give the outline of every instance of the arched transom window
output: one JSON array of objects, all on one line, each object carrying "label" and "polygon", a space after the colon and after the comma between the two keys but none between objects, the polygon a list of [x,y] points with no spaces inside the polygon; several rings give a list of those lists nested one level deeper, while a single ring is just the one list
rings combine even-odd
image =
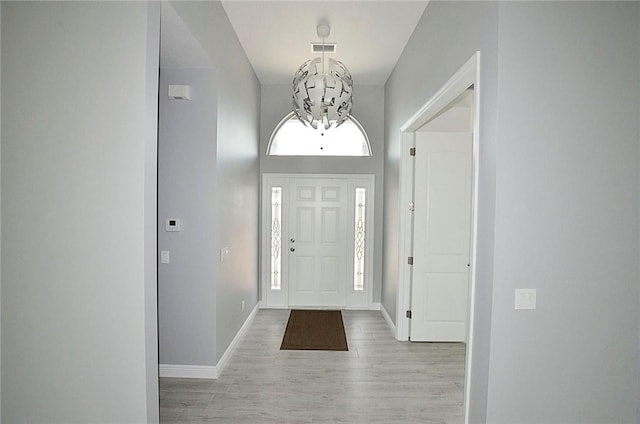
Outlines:
[{"label": "arched transom window", "polygon": [[267,155],[282,156],[372,156],[369,140],[361,124],[351,116],[340,126],[329,130],[319,129],[315,130],[302,124],[292,112],[281,121],[272,134],[267,151]]}]

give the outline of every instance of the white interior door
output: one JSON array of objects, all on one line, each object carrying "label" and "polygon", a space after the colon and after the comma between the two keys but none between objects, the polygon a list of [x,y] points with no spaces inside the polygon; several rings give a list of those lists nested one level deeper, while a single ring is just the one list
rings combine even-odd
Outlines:
[{"label": "white interior door", "polygon": [[290,191],[290,220],[288,244],[289,266],[288,278],[289,282],[289,305],[293,307],[297,306],[312,307],[345,307],[345,290],[348,276],[347,269],[347,221],[348,199],[347,190],[348,184],[346,179],[320,178],[296,178],[291,180]]},{"label": "white interior door", "polygon": [[468,315],[471,208],[472,159],[472,133],[448,133],[416,132],[416,143],[414,197],[415,201],[414,224],[414,260],[411,297],[411,308],[412,314],[410,336],[412,341],[465,341]]}]

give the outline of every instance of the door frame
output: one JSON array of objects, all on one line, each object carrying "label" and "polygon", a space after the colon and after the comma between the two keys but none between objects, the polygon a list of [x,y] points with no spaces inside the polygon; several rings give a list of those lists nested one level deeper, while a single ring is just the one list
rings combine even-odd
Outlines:
[{"label": "door frame", "polygon": [[[365,246],[365,288],[364,293],[356,293],[347,288],[345,296],[345,309],[378,309],[373,302],[374,240],[375,175],[371,174],[300,174],[278,173],[262,173],[262,180],[260,234],[261,255],[260,266],[260,307],[274,309],[289,309],[289,288],[284,280],[281,289],[278,294],[270,290],[271,272],[271,236],[269,230],[271,226],[271,187],[278,186],[283,187],[282,203],[289,205],[289,187],[291,179],[299,178],[324,179],[329,178],[344,179],[348,181],[347,211],[349,223],[355,212],[355,188],[364,186],[367,190],[367,205],[365,219],[365,231],[368,237]],[[289,219],[285,219],[285,211],[289,210],[287,205],[287,209],[283,208],[281,228],[282,240],[282,250],[288,250]],[[354,259],[353,242],[348,241],[347,269],[352,273]],[[281,270],[289,269],[288,255],[283,255]],[[353,225],[349,224],[349,235],[354,235]]]},{"label": "door frame", "polygon": [[442,112],[452,102],[470,88],[474,87],[474,99],[472,149],[472,172],[471,205],[470,282],[468,302],[468,318],[465,366],[464,403],[465,423],[468,422],[470,390],[470,379],[472,362],[474,335],[474,315],[475,297],[478,223],[477,219],[480,142],[480,117],[481,101],[480,78],[480,52],[477,51],[418,111],[401,126],[401,153],[399,177],[399,190],[398,279],[398,286],[396,308],[396,339],[403,341],[409,340],[409,320],[404,313],[411,308],[411,286],[412,270],[407,260],[413,250],[413,216],[409,204],[413,199],[413,162],[410,158],[409,149],[416,146],[415,132],[424,125]]}]

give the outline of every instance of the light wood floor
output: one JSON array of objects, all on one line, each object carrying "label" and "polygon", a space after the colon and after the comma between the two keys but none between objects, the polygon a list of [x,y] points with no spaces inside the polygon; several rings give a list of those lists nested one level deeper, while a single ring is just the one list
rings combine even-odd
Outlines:
[{"label": "light wood floor", "polygon": [[279,351],[289,312],[284,310],[260,310],[219,379],[214,380],[175,379],[160,378],[160,394],[161,422],[166,423],[366,423],[462,423],[465,346],[461,343],[412,343],[396,341],[379,311],[342,311],[349,347],[349,352],[305,351]]}]

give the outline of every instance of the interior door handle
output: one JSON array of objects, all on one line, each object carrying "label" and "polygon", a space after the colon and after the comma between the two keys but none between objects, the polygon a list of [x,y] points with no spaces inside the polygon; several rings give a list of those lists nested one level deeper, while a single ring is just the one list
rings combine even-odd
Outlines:
[{"label": "interior door handle", "polygon": [[295,248],[291,247],[290,250],[291,252],[295,252]]}]

